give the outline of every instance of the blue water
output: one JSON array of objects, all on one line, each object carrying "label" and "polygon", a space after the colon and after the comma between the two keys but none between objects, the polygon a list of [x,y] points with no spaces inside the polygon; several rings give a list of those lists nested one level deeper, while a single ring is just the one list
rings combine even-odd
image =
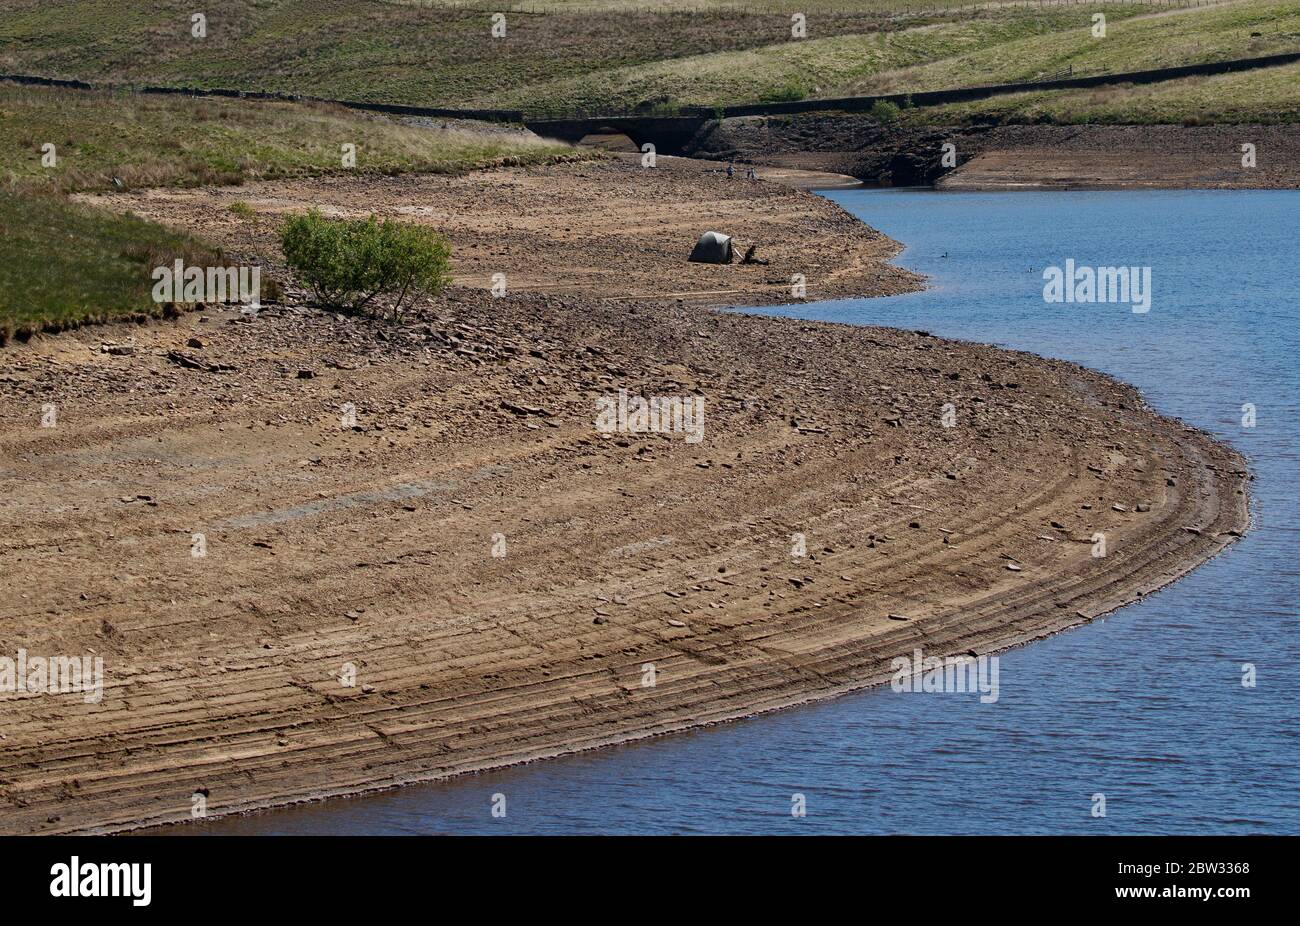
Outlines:
[{"label": "blue water", "polygon": [[[1084,363],[1139,386],[1156,408],[1210,430],[1248,454],[1254,475],[1254,529],[1228,552],[1156,595],[1090,625],[1001,655],[1000,699],[992,705],[961,695],[912,695],[876,690],[702,731],[452,781],[188,827],[193,833],[1012,833],[1300,833],[1300,667],[1297,466],[1300,450],[1298,319],[1300,315],[1300,192],[1155,192],[956,194],[904,191],[843,191],[827,195],[907,246],[898,262],[932,278],[927,292],[888,299],[835,301],[786,307],[773,314],[909,328],[1014,347]],[[1080,265],[1150,265],[1154,304],[1145,316],[1120,305],[1047,305],[1042,298],[1042,269],[1070,258]],[[1242,404],[1257,405],[1257,427],[1241,426]],[[1242,687],[1242,663],[1256,665],[1257,687]],[[795,792],[808,801],[805,818],[790,815]],[[496,793],[506,795],[506,818],[489,813]],[[1106,817],[1092,817],[1093,794],[1105,794]]]}]

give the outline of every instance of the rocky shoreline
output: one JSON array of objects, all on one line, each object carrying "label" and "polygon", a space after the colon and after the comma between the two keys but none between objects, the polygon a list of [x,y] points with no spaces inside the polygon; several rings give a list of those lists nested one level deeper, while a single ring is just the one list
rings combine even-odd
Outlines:
[{"label": "rocky shoreline", "polygon": [[[1300,189],[1300,125],[1076,125],[1028,124],[914,127],[878,123],[866,115],[811,115],[737,118],[718,123],[697,141],[694,156],[849,174],[869,183],[894,186],[932,186],[948,190],[1202,188],[1227,189]],[[1244,167],[1242,144],[1253,144],[1256,154],[1254,167]],[[944,163],[944,148],[953,145],[951,162]]]},{"label": "rocky shoreline", "polygon": [[[985,654],[1082,623],[1160,587],[1221,550],[1247,527],[1244,460],[1203,432],[1152,412],[1133,389],[1074,364],[912,332],[714,311],[715,306],[791,302],[790,276],[803,274],[810,298],[909,291],[920,281],[888,263],[898,246],[819,196],[720,176],[716,166],[668,159],[649,173],[627,161],[496,171],[459,178],[328,179],[104,197],[107,204],[214,234],[228,246],[270,249],[272,216],[313,204],[340,215],[371,210],[446,227],[457,244],[454,287],[405,324],[324,315],[295,298],[252,315],[221,306],[162,322],[77,330],[0,350],[2,527],[0,620],[9,648],[102,657],[104,697],[8,697],[0,757],[0,818],[7,833],[110,832],[191,820],[197,794],[209,816],[383,788],[666,733],[825,697],[886,680],[896,654]],[[703,400],[703,440],[670,431],[601,431],[595,424],[599,400],[618,394]],[[706,227],[758,244],[769,265],[685,265],[683,253]],[[239,199],[263,217],[251,226],[228,209]],[[487,292],[495,272],[510,281],[505,299]],[[40,427],[44,406],[58,409],[58,427]],[[1092,555],[1096,532],[1106,533],[1108,556]]]}]

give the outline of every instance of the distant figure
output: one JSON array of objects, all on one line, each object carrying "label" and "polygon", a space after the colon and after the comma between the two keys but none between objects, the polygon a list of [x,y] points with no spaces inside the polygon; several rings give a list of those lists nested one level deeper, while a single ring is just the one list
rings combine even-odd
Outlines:
[{"label": "distant figure", "polygon": [[752,180],[757,180],[756,171],[752,165],[748,167],[747,174],[747,179]]},{"label": "distant figure", "polygon": [[727,167],[726,172],[728,179],[734,178],[734,174],[735,172],[733,163],[729,162]]}]

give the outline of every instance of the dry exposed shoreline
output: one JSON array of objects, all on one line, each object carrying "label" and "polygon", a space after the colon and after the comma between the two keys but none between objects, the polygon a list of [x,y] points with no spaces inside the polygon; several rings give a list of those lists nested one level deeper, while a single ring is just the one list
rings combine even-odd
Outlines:
[{"label": "dry exposed shoreline", "polygon": [[[314,203],[342,213],[374,210],[449,227],[458,246],[457,285],[428,316],[398,328],[285,306],[250,319],[225,309],[152,325],[76,331],[0,352],[2,507],[0,511],[0,618],[6,650],[104,656],[108,688],[97,706],[70,695],[5,700],[0,762],[0,820],[6,833],[105,832],[189,819],[193,793],[203,790],[211,815],[358,792],[635,739],[821,698],[883,680],[896,653],[984,653],[1050,634],[1136,599],[1212,556],[1246,527],[1243,460],[1202,432],[1151,412],[1132,388],[1072,364],[904,331],[712,312],[709,305],[787,302],[790,274],[805,273],[811,297],[909,290],[917,280],[885,262],[897,247],[820,197],[703,174],[701,165],[671,161],[651,175],[623,163],[502,171],[468,177],[303,182],[115,197],[114,205],[224,234],[231,247],[263,233],[240,224],[227,207],[237,198],[268,214]],[[703,395],[707,437],[596,434],[594,399],[622,388],[639,395]],[[716,268],[681,264],[695,233],[712,226],[759,243],[769,266]],[[483,291],[493,271],[506,272],[513,295],[494,301]],[[99,343],[131,337],[134,356],[103,354]],[[38,427],[45,402],[59,407],[58,428]],[[1106,533],[1109,556],[1091,557],[1093,532]],[[342,404],[355,405],[357,429],[340,427]],[[806,535],[807,558],[790,556],[794,533]],[[191,557],[193,533],[206,535],[207,557]],[[940,425],[946,403],[955,406],[958,427]],[[643,687],[644,664],[655,664],[657,686]],[[356,667],[356,687],[340,684],[345,665]]]},{"label": "dry exposed shoreline", "polygon": [[[807,114],[795,117],[756,117],[727,120],[702,141],[698,155],[847,173],[869,182],[896,186],[933,185],[942,190],[1118,189],[1296,189],[1300,184],[1300,126],[1292,124],[1264,125],[1057,125],[913,126],[881,123],[862,115]],[[1243,143],[1252,145],[1257,157],[1248,165],[1243,159]],[[951,144],[956,166],[942,164],[941,154]]]}]

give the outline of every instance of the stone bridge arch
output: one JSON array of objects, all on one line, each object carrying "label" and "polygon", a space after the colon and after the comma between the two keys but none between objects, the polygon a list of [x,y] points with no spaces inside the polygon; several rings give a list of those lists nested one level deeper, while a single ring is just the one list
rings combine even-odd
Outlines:
[{"label": "stone bridge arch", "polygon": [[589,135],[604,132],[615,132],[628,137],[639,151],[645,143],[654,144],[657,153],[668,155],[689,155],[692,142],[708,122],[706,118],[691,116],[673,116],[669,117],[618,117],[571,119],[525,119],[524,123],[527,128],[542,137],[552,138],[576,144]]}]

